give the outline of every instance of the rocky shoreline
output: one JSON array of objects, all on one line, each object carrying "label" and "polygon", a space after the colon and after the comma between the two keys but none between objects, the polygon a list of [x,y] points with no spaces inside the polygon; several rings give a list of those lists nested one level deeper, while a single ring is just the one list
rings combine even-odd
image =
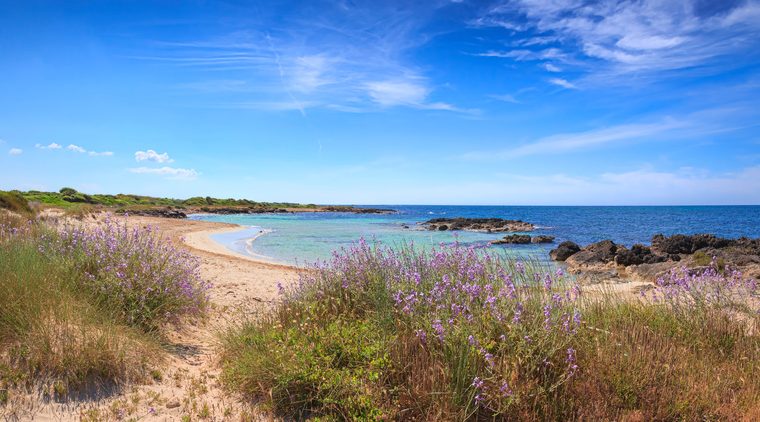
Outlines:
[{"label": "rocky shoreline", "polygon": [[711,266],[717,266],[720,270],[728,269],[741,271],[747,277],[760,278],[760,238],[756,239],[743,238],[735,239],[720,238],[710,234],[680,235],[666,236],[659,234],[652,237],[651,246],[636,244],[629,249],[610,240],[605,240],[582,247],[573,242],[564,241],[549,253],[552,260],[565,262],[569,272],[578,275],[581,280],[589,283],[636,281],[655,282],[674,268],[685,267],[697,274]]},{"label": "rocky shoreline", "polygon": [[442,218],[432,219],[421,223],[422,227],[428,230],[435,231],[452,231],[459,230],[490,233],[495,232],[521,232],[532,231],[536,228],[533,224],[517,220],[512,220],[497,218],[460,218]]},{"label": "rocky shoreline", "polygon": [[185,208],[173,207],[162,207],[132,208],[116,210],[120,214],[126,214],[138,216],[144,216],[168,218],[187,218],[187,214],[200,214],[198,213],[227,215],[234,214],[262,214],[285,213],[308,212],[342,212],[360,214],[388,214],[398,212],[390,209],[370,208],[365,208],[349,206],[328,206],[313,208],[293,209],[269,207],[247,206],[230,207],[220,206],[209,206],[207,207],[189,207]]}]

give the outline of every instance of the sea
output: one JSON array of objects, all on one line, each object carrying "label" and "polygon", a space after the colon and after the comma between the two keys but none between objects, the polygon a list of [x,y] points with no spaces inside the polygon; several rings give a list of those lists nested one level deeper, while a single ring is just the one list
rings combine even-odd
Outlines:
[{"label": "sea", "polygon": [[[362,205],[362,207],[388,208],[398,211],[392,214],[315,213],[211,215],[205,214],[190,215],[190,219],[231,223],[243,226],[240,231],[212,235],[212,239],[232,251],[275,263],[304,266],[330,259],[332,253],[348,247],[361,239],[391,247],[412,243],[418,248],[458,244],[467,247],[487,247],[494,251],[518,258],[548,261],[548,252],[560,242],[570,240],[581,245],[607,239],[628,246],[638,243],[649,244],[653,235],[661,233],[666,235],[708,233],[727,238],[748,237],[760,237],[760,206],[458,206],[406,205]],[[506,234],[423,230],[419,223],[435,218],[451,218],[455,217],[515,219],[533,223],[538,229],[526,234],[555,236],[555,244],[505,245],[488,246],[489,241],[501,238]]]}]

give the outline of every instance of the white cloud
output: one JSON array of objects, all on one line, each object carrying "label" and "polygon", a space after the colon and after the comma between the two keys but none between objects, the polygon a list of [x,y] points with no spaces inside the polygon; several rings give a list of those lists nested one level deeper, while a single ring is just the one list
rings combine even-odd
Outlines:
[{"label": "white cloud", "polygon": [[165,166],[164,167],[156,168],[141,167],[128,169],[130,172],[138,174],[150,174],[166,176],[170,179],[181,180],[194,180],[199,174],[196,170],[192,169],[177,168]]},{"label": "white cloud", "polygon": [[407,105],[418,105],[424,102],[428,94],[429,90],[423,85],[417,82],[408,80],[388,80],[384,81],[369,82],[366,86],[368,94],[372,100],[382,106]]},{"label": "white cloud", "polygon": [[530,143],[515,148],[499,151],[473,152],[462,155],[466,159],[508,159],[532,155],[565,153],[569,151],[613,143],[628,142],[646,139],[656,139],[668,136],[674,136],[676,130],[688,128],[691,123],[671,119],[667,119],[659,123],[629,124],[615,126],[584,132],[554,135],[542,138]]},{"label": "white cloud", "polygon": [[577,87],[572,83],[564,79],[560,78],[552,78],[548,80],[549,83],[568,89],[577,89]]},{"label": "white cloud", "polygon": [[519,104],[520,102],[514,95],[508,94],[493,94],[495,95],[490,95],[490,97],[501,101],[509,102],[515,104]]},{"label": "white cloud", "polygon": [[479,110],[467,109],[461,109],[453,105],[442,102],[429,102],[428,97],[430,90],[420,78],[404,78],[400,79],[395,79],[369,82],[365,85],[368,96],[378,105],[382,107],[404,106],[428,110],[437,110],[476,114]]},{"label": "white cloud", "polygon": [[146,161],[150,161],[158,163],[172,163],[174,160],[169,157],[168,153],[157,153],[155,150],[149,149],[146,151],[139,151],[135,152],[135,158],[137,162]]},{"label": "white cloud", "polygon": [[545,70],[550,71],[548,72],[553,72],[555,73],[560,72],[563,70],[561,68],[553,64],[549,63],[545,63],[543,66]]},{"label": "white cloud", "polygon": [[39,149],[62,149],[62,146],[56,143],[51,143],[47,145],[36,144],[35,147]]},{"label": "white cloud", "polygon": [[22,154],[23,152],[23,150],[18,148],[11,148],[8,152],[9,155],[17,156]]},{"label": "white cloud", "polygon": [[94,151],[88,151],[88,155],[91,156],[113,156],[114,154],[113,152],[109,151],[98,152]]},{"label": "white cloud", "polygon": [[83,153],[87,152],[85,149],[77,145],[71,144],[66,147],[67,150],[72,151],[79,153]]}]

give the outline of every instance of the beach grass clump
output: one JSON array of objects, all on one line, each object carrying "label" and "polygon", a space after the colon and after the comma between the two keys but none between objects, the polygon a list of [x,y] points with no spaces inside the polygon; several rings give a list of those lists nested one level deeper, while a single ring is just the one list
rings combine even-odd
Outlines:
[{"label": "beach grass clump", "polygon": [[581,323],[577,287],[566,283],[561,272],[546,272],[537,264],[528,265],[464,247],[442,248],[427,252],[408,247],[397,250],[360,243],[306,274],[297,286],[283,290],[283,302],[268,316],[242,324],[224,335],[223,378],[227,386],[252,398],[265,399],[274,413],[292,417],[321,416],[371,420],[379,418],[464,419],[479,417],[497,417],[534,411],[538,402],[544,415],[555,414],[553,401],[579,370],[576,358],[577,336]]},{"label": "beach grass clump", "polygon": [[40,250],[51,259],[59,262],[62,268],[69,268],[76,273],[74,288],[82,290],[92,296],[92,300],[113,311],[124,323],[150,331],[158,329],[169,323],[178,323],[189,318],[202,317],[208,305],[208,292],[211,285],[200,278],[198,258],[176,247],[160,236],[152,227],[130,227],[107,218],[104,223],[95,227],[64,225],[54,232],[44,233],[40,238]]},{"label": "beach grass clump", "polygon": [[159,360],[159,348],[154,338],[144,334],[141,330],[119,323],[108,310],[93,302],[74,287],[78,283],[76,272],[40,252],[39,231],[44,230],[31,221],[17,222],[12,227],[6,218],[0,225],[0,389],[8,402],[12,390],[33,385],[49,386],[55,395],[64,396],[76,389],[88,386],[95,387],[108,383],[122,383],[142,377],[146,368]]},{"label": "beach grass clump", "polygon": [[5,212],[7,211],[26,216],[34,215],[34,211],[28,202],[20,193],[12,191],[10,192],[0,191],[0,212]]},{"label": "beach grass clump", "polygon": [[578,357],[582,371],[565,394],[573,400],[574,414],[587,418],[632,418],[642,420],[756,420],[760,414],[760,283],[737,272],[722,272],[714,261],[709,268],[696,271],[684,267],[672,270],[656,282],[658,288],[643,292],[641,300],[626,299],[613,295],[606,295],[589,300],[584,307],[584,317],[589,328],[584,336]]},{"label": "beach grass clump", "polygon": [[147,377],[151,368],[160,362],[164,354],[160,346],[162,330],[166,324],[182,323],[188,319],[202,317],[208,306],[208,285],[198,276],[198,263],[163,239],[152,229],[143,228],[133,229],[111,222],[89,229],[71,226],[50,226],[45,223],[8,214],[0,217],[0,389],[6,398],[14,389],[36,386],[48,386],[54,395],[60,396],[92,386],[117,385]]}]

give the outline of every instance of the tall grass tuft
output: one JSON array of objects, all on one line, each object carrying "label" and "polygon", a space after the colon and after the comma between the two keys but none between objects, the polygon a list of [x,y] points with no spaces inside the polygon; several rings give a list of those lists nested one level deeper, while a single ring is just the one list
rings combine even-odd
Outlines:
[{"label": "tall grass tuft", "polygon": [[348,419],[490,420],[659,419],[751,418],[760,414],[760,340],[758,336],[758,285],[736,273],[727,275],[716,270],[698,274],[676,273],[660,282],[661,286],[641,299],[611,294],[581,294],[581,288],[559,270],[549,271],[540,264],[517,262],[494,254],[456,246],[425,252],[410,246],[396,250],[360,243],[307,273],[296,287],[282,289],[282,302],[269,314],[234,327],[223,334],[223,383],[251,400],[260,400],[277,415],[296,418],[321,417]]},{"label": "tall grass tuft", "polygon": [[55,384],[55,394],[63,395],[72,390],[94,385],[121,384],[145,377],[149,368],[159,363],[163,355],[159,344],[162,328],[169,323],[180,323],[190,318],[202,317],[208,305],[207,285],[198,275],[197,262],[162,239],[152,229],[132,229],[109,222],[100,228],[89,230],[71,226],[54,226],[4,213],[0,218],[0,391],[7,402],[10,389]]}]

